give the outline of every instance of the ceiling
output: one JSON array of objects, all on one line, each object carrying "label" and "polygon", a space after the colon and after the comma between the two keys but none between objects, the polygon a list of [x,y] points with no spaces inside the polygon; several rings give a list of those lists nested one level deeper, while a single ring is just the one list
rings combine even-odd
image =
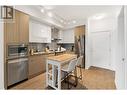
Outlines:
[{"label": "ceiling", "polygon": [[86,19],[91,16],[102,13],[109,15],[113,15],[117,13],[115,12],[118,12],[121,6],[114,6],[116,5],[110,6],[105,6],[107,5],[103,6],[94,6],[96,5],[92,6],[84,5],[85,6],[79,5],[59,5],[55,6],[45,6],[45,8],[48,7],[46,8],[52,11],[52,12],[58,15],[62,18],[67,21],[82,19]]},{"label": "ceiling", "polygon": [[[100,5],[49,5],[43,6],[45,5],[42,5],[38,6],[34,6],[40,10],[43,8],[44,10],[48,12],[52,12],[53,16],[52,18],[53,18],[59,22],[64,26],[72,25],[77,24],[78,24],[83,21],[90,17],[101,14],[104,14],[106,16],[116,16],[116,15],[119,11],[121,7],[122,6],[114,5],[102,5],[104,6]],[[73,23],[73,21],[76,21],[76,23]],[[61,23],[61,19],[63,20]],[[44,14],[45,16],[45,13]]]}]

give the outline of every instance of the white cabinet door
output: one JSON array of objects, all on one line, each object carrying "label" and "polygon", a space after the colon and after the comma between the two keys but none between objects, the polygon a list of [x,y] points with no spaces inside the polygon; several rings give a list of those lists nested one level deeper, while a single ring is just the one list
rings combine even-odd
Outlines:
[{"label": "white cabinet door", "polygon": [[46,31],[47,35],[47,43],[51,43],[51,27],[47,27],[47,33]]},{"label": "white cabinet door", "polygon": [[31,20],[29,24],[29,42],[33,42],[46,43],[51,43],[51,27],[48,26],[40,23],[36,21]]},{"label": "white cabinet door", "polygon": [[32,21],[30,21],[29,26],[29,42],[38,42],[39,40],[39,36],[38,38],[39,33],[36,29],[36,24]]}]

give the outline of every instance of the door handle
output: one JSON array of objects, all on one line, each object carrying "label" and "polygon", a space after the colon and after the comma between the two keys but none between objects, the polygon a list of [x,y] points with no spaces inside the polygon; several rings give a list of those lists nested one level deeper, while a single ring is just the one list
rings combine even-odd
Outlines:
[{"label": "door handle", "polygon": [[122,61],[125,61],[125,58],[122,58]]}]

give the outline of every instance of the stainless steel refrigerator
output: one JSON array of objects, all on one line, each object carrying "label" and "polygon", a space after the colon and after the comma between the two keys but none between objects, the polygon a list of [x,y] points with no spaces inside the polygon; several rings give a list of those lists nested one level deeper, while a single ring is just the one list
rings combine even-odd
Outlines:
[{"label": "stainless steel refrigerator", "polygon": [[77,56],[80,57],[78,56],[83,56],[83,58],[82,67],[85,68],[85,35],[78,35],[80,36],[75,35],[75,54],[79,55]]}]

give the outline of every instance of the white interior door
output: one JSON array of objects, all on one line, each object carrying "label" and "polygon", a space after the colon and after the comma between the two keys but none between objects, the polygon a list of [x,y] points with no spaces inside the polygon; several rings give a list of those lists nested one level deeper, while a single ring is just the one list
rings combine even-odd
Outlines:
[{"label": "white interior door", "polygon": [[111,35],[110,37],[110,31],[104,31],[100,32],[96,32],[92,33],[92,65],[95,66],[99,67],[104,68],[110,69],[111,65],[110,67],[111,63],[110,61],[111,55],[111,43],[110,45],[111,39],[110,40]]},{"label": "white interior door", "polygon": [[118,41],[117,46],[118,44],[117,49],[117,58],[116,61],[117,59],[116,68],[116,83],[117,89],[125,89],[125,38],[124,23],[124,9],[122,9],[118,18],[118,38],[117,43]]}]

